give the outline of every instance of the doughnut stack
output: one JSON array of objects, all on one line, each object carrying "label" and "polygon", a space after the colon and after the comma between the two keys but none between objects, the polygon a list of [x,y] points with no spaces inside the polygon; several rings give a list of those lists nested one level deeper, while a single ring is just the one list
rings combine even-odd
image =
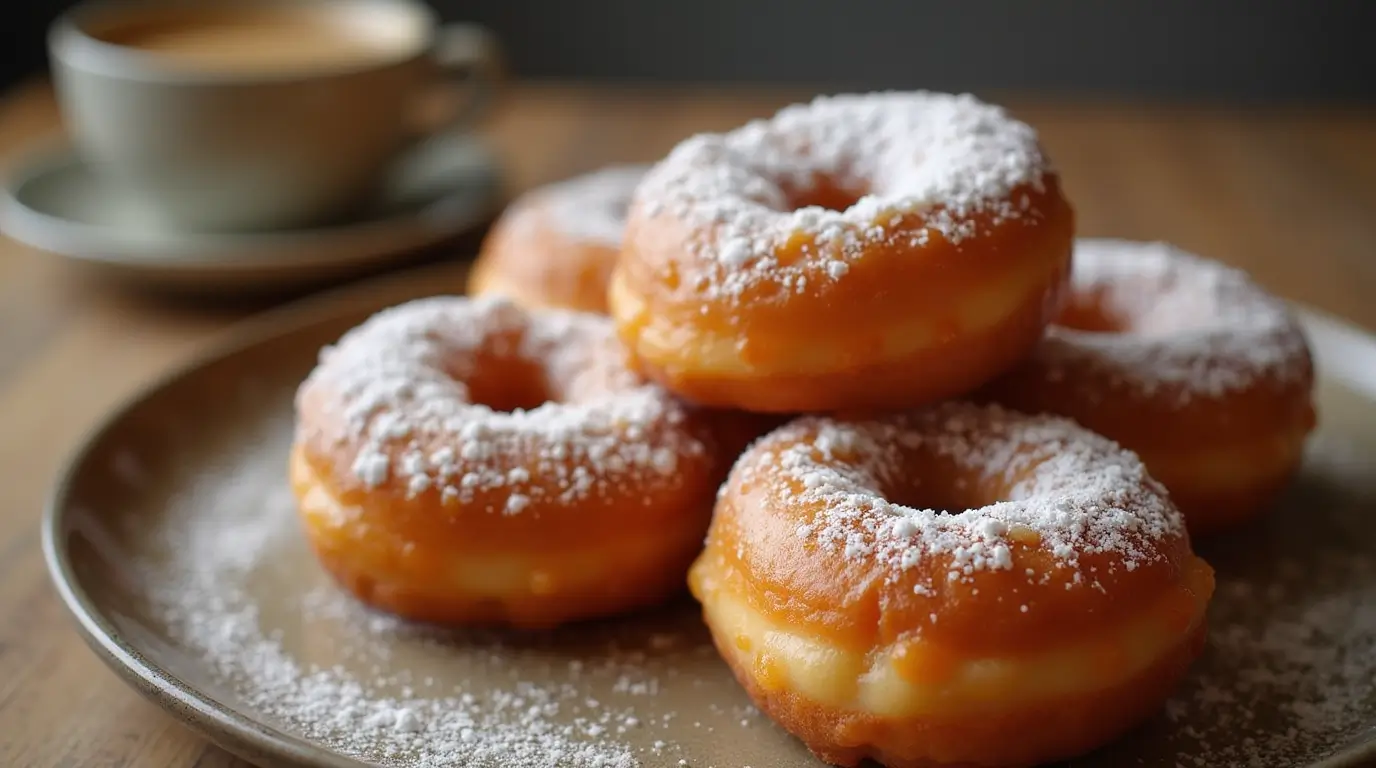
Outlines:
[{"label": "doughnut stack", "polygon": [[653,166],[619,166],[530,192],[509,208],[483,245],[465,297],[431,298],[383,311],[327,349],[300,391],[291,473],[310,540],[329,572],[363,601],[414,619],[541,628],[661,603],[688,583],[722,657],[759,708],[827,763],[852,767],[869,758],[887,766],[1023,766],[1072,757],[1102,746],[1159,709],[1203,647],[1214,572],[1192,549],[1192,537],[1222,533],[1259,513],[1294,474],[1315,419],[1310,349],[1291,311],[1240,271],[1164,244],[1076,238],[1074,211],[1033,128],[968,95],[909,92],[820,97],[726,133],[690,136]]}]

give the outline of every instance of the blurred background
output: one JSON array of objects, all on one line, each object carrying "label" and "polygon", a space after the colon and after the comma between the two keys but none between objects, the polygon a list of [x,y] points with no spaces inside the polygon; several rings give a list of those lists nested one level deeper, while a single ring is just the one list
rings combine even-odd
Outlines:
[{"label": "blurred background", "polygon": [[[670,2],[629,0],[429,0],[448,19],[477,21],[499,32],[515,75],[526,78],[648,82],[802,85],[820,89],[922,87],[944,89],[1241,103],[1245,102],[1376,101],[1376,4],[1367,0],[915,0],[701,0]],[[0,66],[0,84],[8,84],[43,68],[45,27],[71,0],[11,0],[2,12],[6,56]]]},{"label": "blurred background", "polygon": [[[329,308],[371,306],[403,294],[464,291],[465,262],[481,250],[487,228],[517,194],[612,163],[655,161],[693,132],[730,129],[818,93],[887,88],[973,91],[1035,126],[1064,181],[1080,235],[1162,240],[1247,270],[1265,288],[1376,333],[1376,0],[428,0],[447,21],[476,22],[494,31],[511,74],[473,129],[456,131],[441,163],[386,161],[413,183],[356,219],[304,230],[252,231],[239,238],[167,233],[126,212],[131,196],[72,152],[49,74],[46,31],[73,0],[0,0],[0,396],[0,768],[136,765],[175,768],[238,764],[138,699],[96,662],[59,607],[39,551],[38,519],[53,482],[91,428],[130,394],[196,355],[253,313],[318,289],[429,259],[429,272],[389,276],[324,301]],[[1325,383],[1322,423],[1343,441],[1376,425],[1376,340],[1347,330],[1327,334]],[[282,110],[226,109],[213,120],[180,122],[98,86],[83,95],[131,119],[64,121],[128,131],[138,148],[182,145],[162,138],[191,124],[213,134],[231,121],[252,136]],[[281,417],[291,411],[258,383],[308,371],[316,347],[272,343],[283,367],[220,383]],[[1314,510],[1367,508],[1338,485],[1361,478],[1365,437],[1342,464],[1309,479]],[[149,418],[149,435],[180,450],[202,439],[204,420]],[[1339,528],[1304,515],[1299,528],[1265,527],[1266,533],[1308,543]],[[254,320],[250,338],[300,321],[288,312]],[[186,395],[213,425],[227,418],[218,397],[197,405]],[[1235,562],[1272,553],[1244,539]],[[364,152],[300,152],[332,161]],[[312,120],[331,135],[348,122]],[[1303,659],[1330,658],[1305,646]],[[1339,381],[1362,381],[1350,394]]]}]

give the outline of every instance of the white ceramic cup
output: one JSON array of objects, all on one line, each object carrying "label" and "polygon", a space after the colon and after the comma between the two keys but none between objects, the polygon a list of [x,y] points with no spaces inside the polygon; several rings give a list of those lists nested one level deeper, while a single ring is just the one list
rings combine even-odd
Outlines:
[{"label": "white ceramic cup", "polygon": [[[472,24],[442,26],[429,7],[412,0],[125,0],[81,4],[58,19],[50,31],[49,47],[61,110],[77,150],[102,174],[146,201],[149,209],[173,228],[201,231],[267,230],[312,225],[347,216],[367,203],[396,154],[432,130],[465,130],[484,109],[496,84],[498,51],[491,34]],[[340,60],[235,68],[196,66],[138,45],[139,25],[216,23],[214,12],[233,14],[248,12],[319,14],[368,36],[368,54]],[[441,126],[421,127],[423,107],[447,89],[451,108]]]}]

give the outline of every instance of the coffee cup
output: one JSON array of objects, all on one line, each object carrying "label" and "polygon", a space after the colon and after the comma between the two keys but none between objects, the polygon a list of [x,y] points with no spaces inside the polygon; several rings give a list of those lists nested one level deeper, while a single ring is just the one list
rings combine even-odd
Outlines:
[{"label": "coffee cup", "polygon": [[[483,111],[495,86],[498,56],[495,41],[484,28],[470,24],[441,25],[431,9],[415,0],[100,0],[78,6],[58,19],[50,31],[49,45],[60,108],[76,148],[97,172],[129,191],[171,227],[198,231],[257,230],[307,226],[347,216],[368,203],[398,153],[436,130],[466,130]],[[436,102],[450,105],[439,122],[422,117]]]}]

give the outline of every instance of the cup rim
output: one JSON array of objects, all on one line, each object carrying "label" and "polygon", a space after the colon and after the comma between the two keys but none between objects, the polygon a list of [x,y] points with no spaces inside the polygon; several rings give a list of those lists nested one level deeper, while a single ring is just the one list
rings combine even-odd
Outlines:
[{"label": "cup rim", "polygon": [[[437,13],[426,4],[412,0],[217,0],[194,2],[183,0],[85,0],[59,15],[51,25],[48,37],[49,52],[54,64],[102,76],[171,84],[226,85],[277,84],[344,77],[386,70],[407,64],[427,54],[433,46],[439,21]],[[131,47],[104,41],[87,32],[84,25],[105,13],[131,13],[163,9],[201,9],[217,6],[237,9],[259,7],[338,8],[345,5],[364,7],[386,7],[412,14],[418,21],[420,33],[414,44],[368,61],[335,66],[256,72],[202,70],[167,65],[162,58]]]}]

